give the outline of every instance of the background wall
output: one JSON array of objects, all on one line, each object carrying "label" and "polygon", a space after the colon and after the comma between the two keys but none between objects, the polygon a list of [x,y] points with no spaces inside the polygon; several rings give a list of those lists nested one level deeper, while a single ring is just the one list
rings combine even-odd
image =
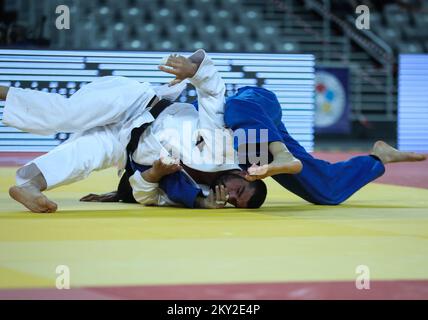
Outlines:
[{"label": "background wall", "polygon": [[[139,53],[135,52],[99,51],[6,50],[0,50],[0,85],[4,85],[45,91],[70,96],[82,86],[100,76],[113,75],[130,77],[142,82],[146,81],[156,85],[164,84],[172,80],[171,76],[157,69],[161,59],[169,53],[165,52]],[[276,54],[214,53],[210,54],[226,84],[227,96],[231,95],[240,87],[248,85],[259,85],[275,92],[283,109],[283,120],[292,135],[308,150],[313,150],[314,92],[314,59],[313,55]],[[45,137],[22,132],[16,129],[0,124],[0,151],[14,152],[19,151],[43,152],[51,149],[70,136],[66,133]],[[178,99],[183,102],[192,102],[196,97],[195,89],[190,85]],[[3,115],[4,100],[0,104],[0,120]]]}]

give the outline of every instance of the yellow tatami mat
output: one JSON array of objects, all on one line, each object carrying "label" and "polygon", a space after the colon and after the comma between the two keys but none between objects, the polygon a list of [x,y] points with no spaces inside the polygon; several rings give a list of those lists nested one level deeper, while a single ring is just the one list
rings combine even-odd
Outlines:
[{"label": "yellow tatami mat", "polygon": [[428,190],[387,185],[370,184],[341,206],[314,206],[289,193],[273,181],[269,181],[269,196],[264,208],[257,210],[230,209],[216,210],[194,210],[175,208],[159,208],[125,204],[78,203],[78,199],[87,193],[112,191],[118,182],[113,169],[95,173],[87,180],[49,192],[48,196],[59,204],[59,211],[54,214],[32,214],[10,199],[7,193],[8,186],[13,183],[14,168],[0,168],[0,289],[55,287],[57,265],[66,265],[70,271],[70,282],[73,287],[178,284],[210,284],[307,281],[355,280],[357,266],[362,265],[369,267],[371,280],[428,280]]}]

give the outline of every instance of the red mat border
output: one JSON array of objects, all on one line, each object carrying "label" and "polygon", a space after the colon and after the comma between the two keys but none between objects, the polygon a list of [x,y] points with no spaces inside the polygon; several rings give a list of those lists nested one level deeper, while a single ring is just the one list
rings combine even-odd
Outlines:
[{"label": "red mat border", "polygon": [[115,299],[170,300],[322,300],[379,300],[383,299],[390,300],[407,300],[411,299],[428,300],[428,280],[406,280],[384,281],[377,280],[370,282],[370,289],[358,290],[353,281],[309,282],[259,283],[223,284],[205,284],[171,285],[120,286],[104,287],[91,287],[73,288],[69,290],[61,290],[49,288],[7,289],[0,289],[0,299],[4,300],[13,299],[59,300],[70,299],[94,300]]},{"label": "red mat border", "polygon": [[[387,165],[387,170],[384,176],[381,177],[374,182],[378,183],[422,188],[428,189],[428,161],[422,161],[424,162],[412,163],[396,163]],[[0,152],[0,166],[10,167],[20,166],[45,153],[35,152]],[[353,152],[314,152],[313,155],[319,158],[332,162],[342,161],[354,156],[361,155],[361,153]]]}]

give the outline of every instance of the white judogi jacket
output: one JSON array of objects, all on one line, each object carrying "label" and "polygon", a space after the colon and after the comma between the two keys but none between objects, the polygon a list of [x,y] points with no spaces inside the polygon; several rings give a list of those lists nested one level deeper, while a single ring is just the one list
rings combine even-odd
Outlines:
[{"label": "white judogi jacket", "polygon": [[[229,130],[225,129],[224,122],[225,85],[211,60],[203,50],[199,50],[189,58],[193,61],[200,64],[198,71],[189,81],[196,89],[198,100],[198,112],[192,104],[176,102],[165,110],[159,116],[146,130],[140,139],[140,143],[133,157],[134,162],[145,165],[150,165],[161,156],[169,155],[179,159],[186,165],[199,171],[212,172],[239,169],[239,167],[235,162],[235,153],[233,147],[233,140]],[[130,179],[134,197],[139,203],[154,205],[175,205],[155,183],[149,183],[142,178],[141,173],[137,171]],[[203,185],[198,185],[206,194],[210,189]],[[185,84],[176,87],[177,92],[184,88]],[[202,137],[202,143],[198,143]]]}]

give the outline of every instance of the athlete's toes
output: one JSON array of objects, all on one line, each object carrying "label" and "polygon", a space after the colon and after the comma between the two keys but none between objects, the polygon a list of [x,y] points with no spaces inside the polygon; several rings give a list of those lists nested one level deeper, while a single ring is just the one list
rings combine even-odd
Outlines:
[{"label": "athlete's toes", "polygon": [[293,162],[294,167],[293,170],[294,168],[294,173],[296,173],[296,174],[301,172],[303,168],[303,165],[300,160],[296,159]]},{"label": "athlete's toes", "polygon": [[51,201],[46,197],[44,196],[39,196],[36,201],[38,208],[40,208],[39,214],[40,213],[51,213],[56,211],[57,209],[57,204]]},{"label": "athlete's toes", "polygon": [[53,213],[56,212],[58,207],[57,204],[52,201],[48,200],[47,203],[47,208],[49,213]]},{"label": "athlete's toes", "polygon": [[245,174],[245,179],[250,182],[252,182],[258,179],[257,176],[248,174],[246,176]]},{"label": "athlete's toes", "polygon": [[264,165],[260,166],[256,165],[254,165],[249,168],[248,169],[248,173],[251,175],[258,176],[266,174],[268,170],[268,165]]}]

